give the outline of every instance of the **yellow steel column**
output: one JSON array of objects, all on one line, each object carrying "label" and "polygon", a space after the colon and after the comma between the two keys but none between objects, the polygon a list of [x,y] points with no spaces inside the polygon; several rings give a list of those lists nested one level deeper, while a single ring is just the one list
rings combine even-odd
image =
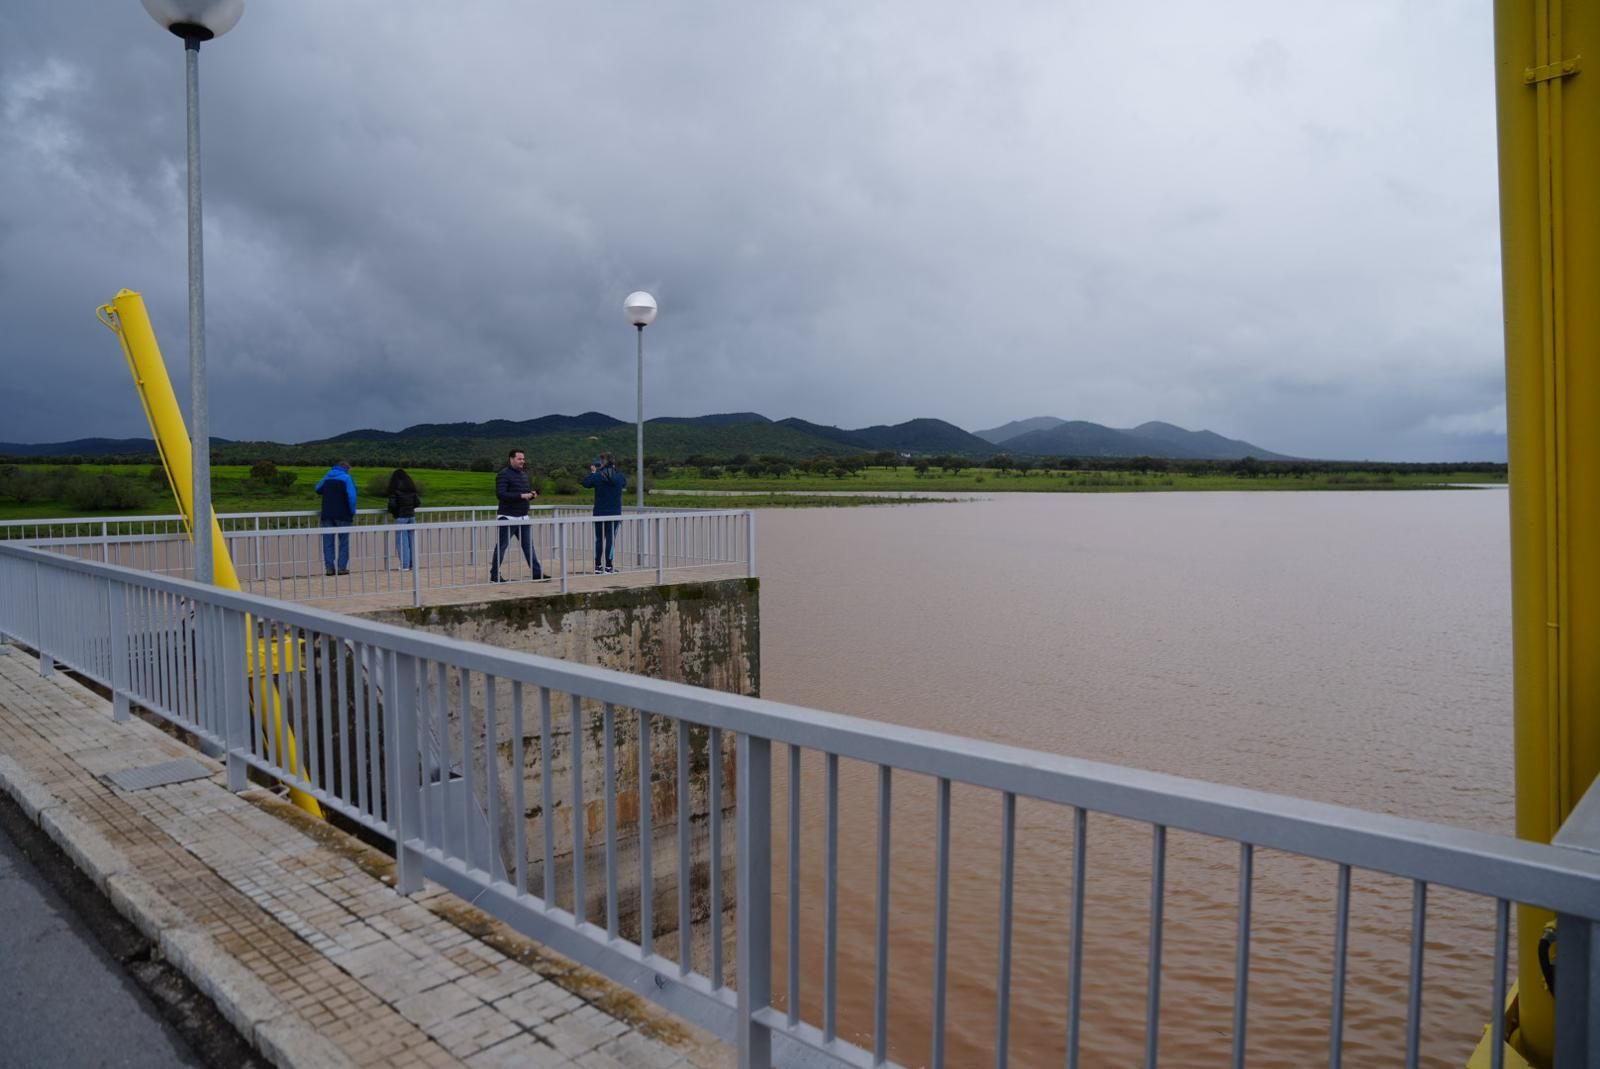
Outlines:
[{"label": "yellow steel column", "polygon": [[[120,290],[111,303],[98,309],[99,319],[118,336],[152,430],[152,434],[181,513],[193,539],[198,529],[192,499],[192,446],[140,293]],[[301,772],[292,728],[284,723],[282,702],[275,686],[264,682],[259,692],[252,682],[252,695],[270,709],[259,711],[275,758],[293,774]],[[265,681],[280,665],[291,674],[304,668],[302,656],[292,642],[270,643],[252,641],[246,652],[248,679]],[[214,510],[208,518],[213,550],[213,579],[216,586],[234,590],[242,590]],[[309,794],[291,786],[290,797],[294,804],[315,816],[323,816],[320,804]]]},{"label": "yellow steel column", "polygon": [[[1517,835],[1548,842],[1600,769],[1600,355],[1600,118],[1594,82],[1600,71],[1584,71],[1584,62],[1600,60],[1600,5],[1592,0],[1496,0],[1496,66],[1510,477]],[[1537,965],[1536,946],[1548,914],[1522,909],[1518,921],[1519,1048],[1537,1065],[1549,1064],[1553,1034],[1553,1006]]]}]

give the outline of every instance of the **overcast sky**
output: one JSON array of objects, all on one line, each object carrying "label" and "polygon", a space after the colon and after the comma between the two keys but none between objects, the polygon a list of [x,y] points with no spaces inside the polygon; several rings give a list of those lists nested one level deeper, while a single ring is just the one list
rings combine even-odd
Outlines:
[{"label": "overcast sky", "polygon": [[[620,305],[633,288],[655,292],[662,312],[647,334],[647,416],[747,410],[851,427],[936,416],[973,431],[1040,414],[1125,426],[1156,418],[1297,455],[1413,459],[1503,458],[1504,411],[1490,0],[895,2],[814,0],[778,5],[660,0],[562,4],[509,0],[249,0],[239,26],[201,51],[211,428],[219,437],[301,441],[363,427],[598,411],[634,418],[634,338]],[[0,9],[0,441],[148,434],[120,349],[93,312],[123,286],[143,292],[181,397],[187,401],[183,49],[131,0],[5,0]]]}]

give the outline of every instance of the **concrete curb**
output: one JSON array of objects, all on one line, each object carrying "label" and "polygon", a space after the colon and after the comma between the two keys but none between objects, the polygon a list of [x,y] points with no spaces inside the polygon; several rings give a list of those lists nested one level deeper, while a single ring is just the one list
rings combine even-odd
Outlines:
[{"label": "concrete curb", "polygon": [[251,973],[222,950],[210,936],[192,929],[190,918],[173,906],[133,870],[128,859],[45,788],[25,775],[14,761],[0,757],[0,788],[18,803],[24,814],[48,836],[107,898],[117,912],[135,926],[184,977],[206,996],[246,1041],[280,1069],[342,1069],[354,1066],[345,1054],[315,1032]]}]

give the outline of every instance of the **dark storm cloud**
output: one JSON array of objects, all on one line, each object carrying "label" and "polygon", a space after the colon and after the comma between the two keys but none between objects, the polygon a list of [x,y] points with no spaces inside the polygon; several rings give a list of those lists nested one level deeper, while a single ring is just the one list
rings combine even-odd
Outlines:
[{"label": "dark storm cloud", "polygon": [[[252,3],[236,30],[202,51],[212,429],[225,437],[300,440],[357,427],[582,411],[632,412],[632,339],[619,305],[630,289],[651,288],[663,310],[647,337],[651,414],[752,410],[851,426],[933,415],[973,429],[1041,413],[1127,425],[1156,417],[1307,456],[1480,456],[1502,417],[1489,6],[1391,1],[1302,10],[1298,5],[992,5],[814,3],[770,11],[736,4]],[[92,312],[123,285],[144,292],[181,392],[186,357],[182,55],[135,1],[9,4],[0,16],[0,441],[141,433],[141,417],[114,341]]]}]

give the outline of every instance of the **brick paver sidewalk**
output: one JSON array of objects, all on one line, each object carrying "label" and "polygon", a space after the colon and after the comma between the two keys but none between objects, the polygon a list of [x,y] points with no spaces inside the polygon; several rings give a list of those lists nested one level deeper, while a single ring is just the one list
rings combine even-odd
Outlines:
[{"label": "brick paver sidewalk", "polygon": [[[392,860],[305,816],[263,788],[235,796],[226,790],[220,767],[141,719],[113,723],[109,702],[61,673],[41,679],[35,658],[14,646],[0,646],[0,784],[152,942],[205,992],[247,1039],[279,1066],[338,1068],[342,1066],[630,1069],[708,1069],[731,1064],[731,1052],[597,976],[559,958],[432,885],[417,895],[403,898],[392,890]],[[199,760],[215,773],[211,778],[129,792],[110,786],[105,775],[184,757]]]}]

